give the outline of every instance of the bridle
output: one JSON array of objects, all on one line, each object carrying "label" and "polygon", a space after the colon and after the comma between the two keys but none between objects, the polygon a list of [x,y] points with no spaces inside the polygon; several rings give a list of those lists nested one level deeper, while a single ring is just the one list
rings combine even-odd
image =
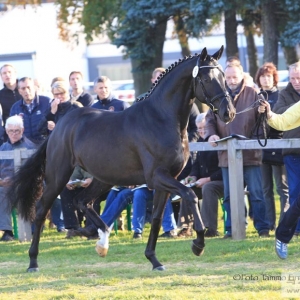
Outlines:
[{"label": "bridle", "polygon": [[210,100],[210,96],[208,94],[204,84],[201,78],[201,69],[207,68],[214,69],[212,68],[217,68],[223,75],[224,77],[224,72],[219,64],[215,65],[205,66],[199,66],[200,58],[201,57],[198,57],[196,65],[193,70],[192,75],[194,79],[193,83],[194,89],[194,95],[196,95],[196,90],[197,82],[200,83],[200,86],[203,94],[205,98],[205,102],[211,109],[214,113],[218,113],[218,108],[216,108],[213,104],[216,100],[222,97],[223,102],[225,98],[230,97],[229,93],[227,91],[223,91],[223,93],[218,94],[212,98]]}]

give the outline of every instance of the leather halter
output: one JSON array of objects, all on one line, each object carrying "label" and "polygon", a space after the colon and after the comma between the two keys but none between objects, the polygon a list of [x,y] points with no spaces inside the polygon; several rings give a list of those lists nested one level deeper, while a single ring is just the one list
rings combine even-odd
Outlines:
[{"label": "leather halter", "polygon": [[225,98],[230,97],[230,96],[226,89],[226,91],[217,95],[210,99],[210,98],[205,88],[205,86],[202,80],[201,79],[201,72],[200,74],[201,69],[206,68],[211,68],[209,69],[217,68],[224,76],[224,73],[221,68],[220,64],[208,66],[199,66],[199,64],[200,58],[198,57],[196,65],[194,68],[193,72],[194,82],[194,93],[196,96],[196,87],[197,81],[199,82],[202,90],[202,92],[205,98],[205,103],[211,108],[214,113],[217,113],[218,109],[213,104],[214,101],[222,97],[223,98],[222,102]]}]

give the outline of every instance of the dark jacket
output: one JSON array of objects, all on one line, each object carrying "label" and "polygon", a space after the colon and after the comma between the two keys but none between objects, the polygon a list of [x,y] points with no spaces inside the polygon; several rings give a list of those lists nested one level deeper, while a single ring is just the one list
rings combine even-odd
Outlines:
[{"label": "dark jacket", "polygon": [[9,89],[4,85],[4,88],[0,90],[0,105],[1,103],[3,113],[2,114],[4,125],[6,121],[6,120],[9,116],[10,112],[10,110],[13,104],[22,98],[18,91],[17,87],[13,91]]},{"label": "dark jacket", "polygon": [[[194,161],[190,175],[191,176],[195,176],[197,179],[202,178],[210,177],[211,182],[212,181],[217,181],[222,180],[222,172],[220,168],[219,166],[218,168],[218,155],[217,151],[198,151],[197,154],[195,162]],[[203,138],[199,138],[198,142],[204,142]]]},{"label": "dark jacket", "polygon": [[[23,149],[21,148],[28,149],[36,149],[36,145],[30,141],[30,140],[25,137],[22,137],[19,141],[13,144],[12,145],[10,141],[9,140],[2,145],[1,144],[0,151],[9,151],[17,149]],[[0,178],[5,179],[3,178],[10,177],[14,174],[14,160],[12,159],[1,159],[0,162]]]},{"label": "dark jacket", "polygon": [[[273,110],[274,106],[276,103],[278,99],[279,93],[278,89],[275,87],[274,87],[270,90],[261,91],[266,101],[270,104],[271,110]],[[283,135],[283,131],[279,131],[269,126],[268,127],[268,135],[267,137],[271,139],[281,139]]]},{"label": "dark jacket", "polygon": [[28,109],[23,100],[17,101],[11,108],[10,112],[10,116],[21,115],[23,119],[24,125],[24,135],[28,138],[33,142],[37,144],[41,143],[45,139],[45,135],[43,135],[38,131],[38,127],[44,115],[46,114],[50,107],[50,99],[49,97],[37,95],[33,101],[33,108],[30,113]]},{"label": "dark jacket", "polygon": [[93,96],[86,92],[83,92],[77,99],[77,101],[81,103],[84,107],[89,107],[93,105],[94,101]]},{"label": "dark jacket", "polygon": [[[206,119],[206,139],[213,135],[217,135],[221,138],[229,136],[233,134],[237,134],[242,135],[248,138],[256,139],[253,134],[253,128],[257,121],[259,115],[257,107],[256,109],[252,109],[240,114],[237,114],[232,122],[226,124],[216,115],[210,110],[207,112]],[[238,94],[234,95],[233,104],[237,112],[240,112],[249,107],[258,99],[258,95],[254,89],[245,85],[243,81],[241,88]],[[255,150],[243,150],[243,165],[247,166],[252,165],[261,165],[262,152],[259,148]],[[218,150],[219,166],[222,167],[228,167],[228,157],[227,150]]]},{"label": "dark jacket", "polygon": [[[279,96],[273,111],[278,114],[282,114],[284,112],[290,107],[296,103],[300,100],[300,96],[297,92],[293,87],[291,83],[289,83],[286,88],[285,88],[279,92]],[[300,127],[297,127],[297,128],[283,132],[283,138],[286,139],[299,138],[300,136]],[[300,155],[300,149],[298,148],[285,148],[287,149],[283,149],[283,155],[295,154]]]},{"label": "dark jacket", "polygon": [[52,121],[56,124],[64,115],[71,111],[80,107],[79,105],[70,101],[65,102],[61,103],[58,106],[57,112],[53,115],[51,111],[51,106],[48,110],[44,116],[42,117],[40,122],[38,126],[38,131],[43,135],[47,135],[52,132],[48,130],[48,121]]},{"label": "dark jacket", "polygon": [[98,101],[94,104],[91,106],[94,108],[106,110],[115,111],[122,111],[129,107],[130,106],[127,102],[113,98],[113,96],[111,95],[106,99],[102,100],[101,101],[97,95],[97,99]]}]

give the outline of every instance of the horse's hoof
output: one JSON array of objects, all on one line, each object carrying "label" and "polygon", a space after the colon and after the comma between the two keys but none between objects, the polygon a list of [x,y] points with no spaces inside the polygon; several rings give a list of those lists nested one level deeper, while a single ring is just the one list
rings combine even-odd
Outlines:
[{"label": "horse's hoof", "polygon": [[108,249],[109,248],[104,248],[100,243],[99,245],[97,241],[95,249],[99,256],[101,257],[105,257],[107,255]]},{"label": "horse's hoof", "polygon": [[28,273],[37,272],[39,271],[39,268],[37,267],[35,268],[28,268],[27,271]]},{"label": "horse's hoof", "polygon": [[202,247],[197,246],[193,241],[192,246],[192,252],[197,256],[201,256],[204,252],[204,246]]},{"label": "horse's hoof", "polygon": [[166,269],[163,265],[161,266],[159,266],[155,268],[153,268],[153,271],[165,271]]}]

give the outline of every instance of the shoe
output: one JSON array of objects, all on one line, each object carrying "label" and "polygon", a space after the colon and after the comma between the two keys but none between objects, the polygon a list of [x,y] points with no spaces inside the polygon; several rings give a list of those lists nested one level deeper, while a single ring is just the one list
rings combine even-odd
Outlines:
[{"label": "shoe", "polygon": [[169,231],[165,232],[158,237],[160,238],[173,238],[177,237],[177,234],[173,231]]},{"label": "shoe", "polygon": [[61,228],[57,230],[57,232],[62,233],[64,233],[68,231],[68,230],[64,228]]},{"label": "shoe", "polygon": [[224,235],[223,239],[231,239],[232,238],[232,234],[228,232]]},{"label": "shoe", "polygon": [[1,241],[5,241],[6,242],[15,240],[14,239],[14,237],[9,234],[5,232],[0,240]]},{"label": "shoe", "polygon": [[205,231],[204,237],[210,238],[208,237],[215,237],[220,235],[218,231],[216,230],[209,229]]},{"label": "shoe", "polygon": [[73,231],[75,232],[77,236],[84,236],[88,238],[91,237],[95,237],[97,235],[98,237],[98,233],[96,228],[92,226],[87,226],[89,227],[79,228],[76,230]]},{"label": "shoe", "polygon": [[259,233],[259,237],[263,238],[267,238],[270,237],[269,231],[263,231]]},{"label": "shoe", "polygon": [[288,254],[288,251],[287,244],[280,241],[281,240],[276,239],[275,242],[275,251],[277,255],[280,259],[286,259]]},{"label": "shoe", "polygon": [[141,239],[142,238],[142,234],[137,232],[134,232],[133,237],[133,239]]},{"label": "shoe", "polygon": [[193,230],[190,228],[182,228],[177,234],[178,237],[191,237],[193,234]]},{"label": "shoe", "polygon": [[77,236],[80,236],[79,231],[78,233],[77,229],[69,229],[67,232],[67,234],[65,238],[68,239],[70,239]]},{"label": "shoe", "polygon": [[98,232],[97,234],[87,237],[87,240],[94,240],[99,239],[99,237]]}]

